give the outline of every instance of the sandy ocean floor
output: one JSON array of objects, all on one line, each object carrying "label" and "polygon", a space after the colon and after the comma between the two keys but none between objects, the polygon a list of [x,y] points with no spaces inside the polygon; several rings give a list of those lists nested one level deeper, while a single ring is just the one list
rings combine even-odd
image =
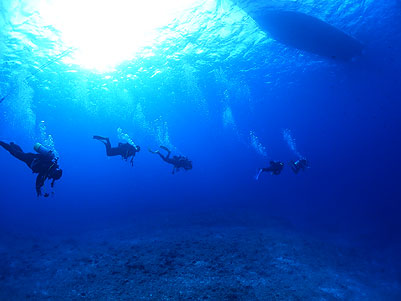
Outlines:
[{"label": "sandy ocean floor", "polygon": [[135,221],[99,227],[72,235],[37,237],[3,233],[0,240],[0,300],[78,300],[82,299],[97,300],[401,300],[401,274],[388,256],[373,256],[367,248],[358,248],[348,243],[325,241],[300,233],[286,222],[271,218],[257,217],[247,214],[239,216],[204,213],[196,215],[159,214],[151,217],[135,218]]}]

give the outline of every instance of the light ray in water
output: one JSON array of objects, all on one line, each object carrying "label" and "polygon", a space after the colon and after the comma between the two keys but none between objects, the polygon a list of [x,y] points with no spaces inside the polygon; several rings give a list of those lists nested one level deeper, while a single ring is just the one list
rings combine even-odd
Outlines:
[{"label": "light ray in water", "polygon": [[72,52],[77,49],[73,47],[70,47],[58,55],[54,58],[49,60],[49,61],[42,65],[34,72],[29,76],[25,79],[27,79],[36,75],[38,72],[43,71],[43,69],[52,64],[58,61]]},{"label": "light ray in water", "polygon": [[[35,71],[31,74],[25,78],[25,80],[30,79],[28,78],[34,77],[37,73],[41,71],[50,65],[58,61],[69,54],[77,48],[70,47],[52,59],[38,67],[36,71]],[[14,86],[15,87],[11,87],[8,93],[0,99],[0,103],[1,103],[13,93],[16,87]]]}]

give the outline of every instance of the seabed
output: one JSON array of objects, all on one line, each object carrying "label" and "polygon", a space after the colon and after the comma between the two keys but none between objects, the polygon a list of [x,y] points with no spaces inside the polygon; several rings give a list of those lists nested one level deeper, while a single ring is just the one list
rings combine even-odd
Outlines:
[{"label": "seabed", "polygon": [[130,221],[94,227],[82,233],[49,235],[39,237],[2,233],[0,243],[0,300],[78,300],[82,299],[97,300],[401,300],[401,270],[385,260],[384,253],[381,259],[369,253],[369,248],[360,248],[346,242],[323,240],[311,235],[301,233],[288,222],[254,213],[213,212],[193,213],[165,213],[139,214]]}]

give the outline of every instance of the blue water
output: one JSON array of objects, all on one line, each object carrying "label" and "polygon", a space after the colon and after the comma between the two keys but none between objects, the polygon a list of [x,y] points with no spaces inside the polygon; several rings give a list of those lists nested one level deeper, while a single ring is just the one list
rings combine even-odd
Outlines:
[{"label": "blue water", "polygon": [[[57,30],[50,26],[43,28],[33,5],[39,1],[3,0],[0,5],[0,96],[9,95],[0,105],[0,140],[19,144],[27,152],[33,152],[33,144],[39,142],[57,151],[64,174],[55,184],[53,196],[36,198],[35,176],[24,164],[0,148],[1,175],[0,188],[0,231],[5,238],[0,247],[1,252],[21,242],[21,237],[57,238],[92,231],[97,231],[150,216],[146,228],[161,221],[154,215],[167,213],[185,220],[174,231],[190,228],[201,212],[207,217],[216,212],[224,214],[224,222],[236,224],[243,211],[287,221],[298,237],[312,237],[326,243],[352,244],[359,253],[369,252],[372,264],[388,254],[383,265],[396,269],[383,272],[400,286],[398,251],[401,243],[401,193],[400,189],[401,147],[401,2],[396,0],[356,1],[236,1],[218,1],[218,5],[197,3],[189,14],[173,20],[161,28],[156,42],[139,50],[133,57],[105,71],[85,68],[73,61],[75,49],[60,39]],[[302,12],[324,20],[359,40],[364,46],[364,54],[349,62],[335,61],[278,43],[262,30],[250,15],[274,7]],[[107,158],[102,144],[92,139],[93,135],[108,136],[113,146],[128,137],[143,149],[135,156],[133,168],[119,157]],[[172,167],[147,151],[162,145],[169,147],[173,153],[187,156],[193,161],[193,170],[171,174]],[[267,166],[270,160],[281,160],[287,165],[278,177],[264,172],[256,182],[255,177],[259,168]],[[286,162],[306,157],[311,167],[295,176]],[[156,299],[179,299],[177,291],[185,291],[187,286],[177,283],[170,298],[160,294]],[[243,295],[238,291],[239,299],[272,300],[272,295]],[[378,299],[365,294],[363,288],[350,299]],[[25,294],[26,298],[44,298],[46,294],[31,290]],[[333,299],[349,299],[346,295],[332,293]],[[247,213],[245,224],[259,218]],[[13,265],[11,261],[0,265],[3,270]],[[295,293],[287,298],[309,298]],[[13,296],[3,285],[4,296]],[[213,226],[215,222],[208,220],[204,227]],[[227,299],[217,292],[214,298]],[[66,49],[66,57],[57,58]]]}]

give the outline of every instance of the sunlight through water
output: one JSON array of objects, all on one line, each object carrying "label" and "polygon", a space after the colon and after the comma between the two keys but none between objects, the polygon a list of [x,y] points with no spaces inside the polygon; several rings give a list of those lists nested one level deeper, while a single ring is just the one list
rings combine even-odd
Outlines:
[{"label": "sunlight through water", "polygon": [[65,46],[76,49],[70,57],[70,63],[74,63],[86,68],[101,71],[109,70],[126,60],[134,59],[136,53],[145,47],[149,47],[158,42],[159,35],[161,28],[166,26],[175,19],[186,13],[190,8],[201,3],[215,0],[176,0],[172,1],[156,0],[116,0],[112,1],[106,0],[46,0],[39,1],[37,10],[45,24],[54,28],[58,31],[61,39]]}]

